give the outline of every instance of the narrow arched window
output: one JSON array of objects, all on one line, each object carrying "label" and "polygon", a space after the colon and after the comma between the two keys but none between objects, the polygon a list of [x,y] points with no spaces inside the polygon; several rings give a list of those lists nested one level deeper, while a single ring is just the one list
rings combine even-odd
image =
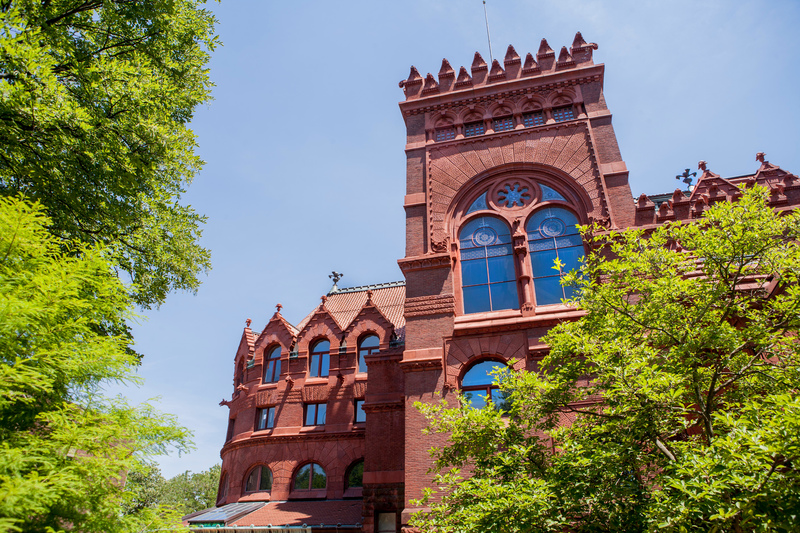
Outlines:
[{"label": "narrow arched window", "polygon": [[[580,267],[580,261],[584,254],[584,249],[581,237],[577,228],[578,218],[569,210],[559,207],[547,207],[535,212],[528,222],[526,228],[528,237],[535,295],[537,305],[555,304],[566,298],[571,298],[574,294],[574,287],[562,287],[561,279],[564,274]],[[555,268],[556,258],[562,264],[561,268]]]},{"label": "narrow arched window", "polygon": [[327,377],[329,373],[330,343],[328,340],[320,340],[313,345],[310,352],[309,363],[309,377]]},{"label": "narrow arched window", "polygon": [[507,368],[503,363],[496,361],[482,361],[472,366],[464,375],[462,379],[461,388],[463,398],[474,408],[480,409],[486,406],[487,400],[491,399],[496,408],[503,410],[507,408],[505,395],[500,391],[496,378],[492,373],[497,370]]},{"label": "narrow arched window", "polygon": [[281,346],[276,346],[269,350],[268,354],[265,360],[263,383],[273,383],[278,382],[281,371]]},{"label": "narrow arched window", "polygon": [[372,334],[361,338],[358,344],[358,373],[367,373],[368,370],[364,356],[379,352],[379,336]]},{"label": "narrow arched window", "polygon": [[240,385],[243,383],[244,369],[244,363],[242,360],[237,367],[236,371],[235,380],[235,389]]},{"label": "narrow arched window", "polygon": [[349,467],[345,478],[346,480],[346,484],[345,488],[359,488],[363,487],[364,460],[360,459]]},{"label": "narrow arched window", "polygon": [[258,465],[251,470],[246,478],[245,487],[245,493],[257,492],[262,491],[267,491],[271,490],[273,479],[271,470],[266,465]]},{"label": "narrow arched window", "polygon": [[467,222],[459,233],[460,247],[462,290],[465,314],[505,309],[519,309],[519,302],[510,230],[506,224],[499,219],[492,217],[478,217]]},{"label": "narrow arched window", "polygon": [[225,502],[228,492],[228,477],[227,473],[224,473],[221,478],[219,486],[217,500],[217,504],[221,504]]},{"label": "narrow arched window", "polygon": [[300,468],[296,473],[293,486],[294,490],[305,490],[326,489],[327,477],[323,468],[318,463],[308,463]]}]

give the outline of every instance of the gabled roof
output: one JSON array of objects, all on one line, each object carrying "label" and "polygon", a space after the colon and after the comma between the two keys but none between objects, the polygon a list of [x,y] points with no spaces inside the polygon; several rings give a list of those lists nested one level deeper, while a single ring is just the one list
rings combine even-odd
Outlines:
[{"label": "gabled roof", "polygon": [[[401,281],[339,289],[335,290],[328,294],[324,307],[335,321],[344,331],[357,316],[367,301],[367,291],[372,290],[372,302],[385,317],[394,325],[395,329],[403,328],[405,324],[404,314],[405,282]],[[298,324],[297,328],[301,332],[318,310],[317,307]]]}]

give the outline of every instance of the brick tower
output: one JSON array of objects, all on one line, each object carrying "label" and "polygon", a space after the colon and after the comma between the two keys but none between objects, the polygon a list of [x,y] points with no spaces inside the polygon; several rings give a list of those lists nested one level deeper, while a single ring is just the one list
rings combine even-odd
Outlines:
[{"label": "brick tower", "polygon": [[498,364],[513,364],[515,368],[535,368],[540,337],[556,322],[574,317],[577,311],[560,303],[563,297],[553,260],[558,256],[566,271],[584,251],[573,224],[596,221],[615,229],[633,225],[635,214],[626,166],[621,157],[603,93],[604,65],[593,63],[594,44],[586,43],[579,32],[570,48],[562,47],[557,55],[543,38],[537,53],[522,57],[509,45],[502,65],[496,60],[489,66],[477,52],[469,71],[462,66],[457,73],[445,58],[437,76],[422,77],[415,67],[401,84],[407,98],[399,104],[407,127],[406,256],[398,262],[406,278],[406,343],[401,364],[405,379],[405,508],[402,523],[416,510],[410,504],[430,482],[428,450],[439,443],[421,433],[426,421],[412,403],[454,399],[453,390],[465,388],[467,373],[474,367],[479,374]]}]

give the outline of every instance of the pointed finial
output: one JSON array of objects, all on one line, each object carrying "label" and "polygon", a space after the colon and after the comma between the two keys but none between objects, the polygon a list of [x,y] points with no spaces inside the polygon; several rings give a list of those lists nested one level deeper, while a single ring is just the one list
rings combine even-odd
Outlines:
[{"label": "pointed finial", "polygon": [[700,160],[698,164],[698,169],[699,169],[705,172],[706,170],[707,172],[707,162],[703,160]]},{"label": "pointed finial", "polygon": [[326,302],[328,298],[326,295],[322,295],[321,298],[321,302],[323,306]]},{"label": "pointed finial", "polygon": [[539,49],[537,53],[537,57],[541,57],[549,55],[554,55],[554,51],[549,45],[546,39],[542,38]]},{"label": "pointed finial", "polygon": [[441,67],[438,75],[441,79],[441,77],[454,74],[454,70],[449,62],[446,58],[443,58]]},{"label": "pointed finial", "polygon": [[339,273],[335,271],[331,271],[333,272],[329,275],[329,278],[333,280],[334,284],[337,284],[340,279],[343,278],[344,274],[343,273]]},{"label": "pointed finial", "polygon": [[474,71],[476,70],[487,69],[488,67],[485,61],[482,57],[480,53],[476,51],[474,57],[472,65],[472,70]]},{"label": "pointed finial", "polygon": [[766,154],[763,152],[758,152],[756,155],[756,161],[757,161],[763,164],[764,163],[766,163],[765,158]]},{"label": "pointed finial", "polygon": [[582,35],[580,31],[578,31],[575,36],[572,46],[572,48],[578,48],[587,44]]},{"label": "pointed finial", "polygon": [[281,303],[277,303],[275,307],[276,307],[276,311],[279,315],[282,308],[283,307]]},{"label": "pointed finial", "polygon": [[252,322],[253,321],[249,318],[247,318],[246,321],[246,327],[249,328]]},{"label": "pointed finial", "polygon": [[371,289],[368,289],[367,292],[367,300],[370,304],[372,302],[372,298],[373,292]]},{"label": "pointed finial", "polygon": [[504,59],[504,63],[520,62],[520,57],[516,51],[513,45],[509,45]]}]

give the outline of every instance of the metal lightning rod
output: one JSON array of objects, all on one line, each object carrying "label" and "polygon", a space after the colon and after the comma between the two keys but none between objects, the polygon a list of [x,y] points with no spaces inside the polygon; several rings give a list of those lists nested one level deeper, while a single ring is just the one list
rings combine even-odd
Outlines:
[{"label": "metal lightning rod", "polygon": [[486,24],[487,38],[489,47],[490,57],[490,64],[493,63],[493,57],[490,37],[489,30],[488,16],[486,8],[486,0],[483,0],[483,4]]}]

